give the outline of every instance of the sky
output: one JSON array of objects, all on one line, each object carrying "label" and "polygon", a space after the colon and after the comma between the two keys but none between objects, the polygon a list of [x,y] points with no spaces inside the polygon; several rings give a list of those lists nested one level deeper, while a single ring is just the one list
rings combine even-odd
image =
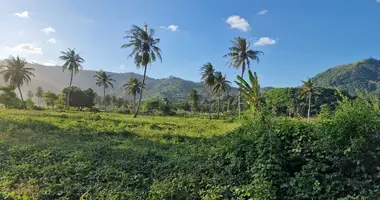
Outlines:
[{"label": "sky", "polygon": [[162,50],[163,61],[154,63],[148,69],[147,75],[154,78],[166,78],[172,75],[188,80],[200,81],[199,69],[207,62],[211,62],[217,70],[227,75],[230,81],[235,80],[240,71],[226,66],[227,59],[222,56],[227,53],[233,38],[238,36],[247,38],[251,43],[251,48],[266,53],[260,57],[260,64],[252,63],[252,70],[257,71],[262,86],[286,87],[300,85],[302,81],[334,66],[353,62],[370,57],[380,59],[380,0],[321,0],[317,1],[295,0],[173,0],[51,0],[0,0],[0,59],[6,58],[10,55],[24,57],[29,62],[34,62],[46,65],[60,65],[60,52],[69,48],[75,48],[85,60],[84,69],[109,71],[121,73],[128,72],[143,73],[142,69],[136,69],[132,59],[127,59],[131,50],[119,48],[123,44],[128,42],[123,37],[133,24],[141,26],[145,23],[156,30],[156,37],[161,39],[159,46]]}]

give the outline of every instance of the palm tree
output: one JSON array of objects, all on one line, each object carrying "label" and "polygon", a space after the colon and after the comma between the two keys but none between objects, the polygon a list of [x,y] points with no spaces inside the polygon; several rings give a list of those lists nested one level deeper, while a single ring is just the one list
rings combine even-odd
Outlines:
[{"label": "palm tree", "polygon": [[42,87],[38,86],[40,87],[37,87],[35,95],[38,99],[38,105],[40,106],[41,101],[44,96],[44,89],[43,91]]},{"label": "palm tree", "polygon": [[193,109],[193,111],[197,111],[199,106],[199,102],[200,96],[195,88],[193,88],[190,92],[189,98],[191,105],[191,106]]},{"label": "palm tree", "polygon": [[245,81],[242,77],[238,76],[237,75],[237,79],[241,82],[234,81],[239,87],[239,91],[242,95],[242,96],[253,111],[255,111],[259,108],[260,98],[260,87],[258,77],[255,71],[253,75],[252,74],[251,70],[248,70],[249,81],[251,85],[249,85],[247,81]]},{"label": "palm tree", "polygon": [[230,89],[230,81],[226,80],[226,75],[223,76],[221,72],[216,72],[215,75],[215,84],[213,88],[213,93],[218,95],[218,103],[217,116],[219,120],[220,106],[220,97],[222,93],[225,93],[229,91]]},{"label": "palm tree", "polygon": [[209,87],[209,103],[210,101],[209,108],[209,119],[211,119],[211,94],[212,86],[214,86],[215,82],[215,70],[213,66],[209,61],[208,63],[207,63],[201,67],[200,72],[201,70],[201,79],[205,86],[208,87]]},{"label": "palm tree", "polygon": [[136,111],[136,98],[137,94],[140,94],[142,90],[142,83],[139,79],[130,77],[128,80],[128,83],[127,83],[122,86],[126,88],[125,89],[130,96],[133,96],[133,110]]},{"label": "palm tree", "polygon": [[30,89],[27,94],[28,98],[28,99],[32,100],[34,96],[34,94]]},{"label": "palm tree", "polygon": [[[161,50],[157,45],[160,41],[160,38],[154,38],[155,32],[153,28],[148,31],[146,23],[143,28],[133,25],[131,29],[127,32],[127,36],[123,37],[129,41],[120,48],[132,48],[132,52],[129,54],[128,58],[133,57],[137,68],[144,67],[144,73],[142,83],[143,87],[145,85],[146,72],[148,64],[155,62],[157,57],[158,57],[162,63]],[[143,88],[141,90],[138,104],[137,109],[133,117],[136,118],[139,112],[143,93]]]},{"label": "palm tree", "polygon": [[303,85],[300,92],[301,92],[301,94],[307,97],[308,103],[308,119],[310,118],[311,108],[311,101],[312,95],[315,91],[314,84],[313,86],[312,79],[308,79],[307,81],[302,81],[303,83]]},{"label": "palm tree", "polygon": [[78,71],[82,69],[82,63],[86,62],[85,61],[80,55],[75,52],[75,49],[72,49],[68,48],[68,49],[66,52],[62,51],[61,52],[62,55],[58,58],[63,61],[64,61],[62,68],[63,71],[67,70],[70,71],[70,80],[69,87],[67,93],[67,108],[69,111],[70,107],[70,92],[72,84],[72,82],[74,74],[78,73]]},{"label": "palm tree", "polygon": [[115,82],[115,80],[111,78],[112,76],[113,75],[108,75],[103,71],[101,70],[95,74],[94,77],[96,80],[96,85],[100,87],[103,86],[103,99],[106,95],[106,89],[110,87],[114,87],[112,82]]},{"label": "palm tree", "polygon": [[[259,55],[264,53],[260,51],[251,50],[250,47],[250,43],[247,39],[240,37],[236,37],[238,38],[235,38],[231,41],[232,45],[229,49],[230,52],[223,56],[230,58],[230,61],[228,62],[228,66],[233,67],[237,69],[241,68],[241,78],[245,77],[243,76],[247,66],[249,70],[251,65],[251,60],[255,60],[258,64],[259,62]],[[238,106],[239,110],[239,117],[240,119],[241,109],[241,93],[239,92]]]},{"label": "palm tree", "polygon": [[27,63],[25,59],[20,59],[18,55],[15,59],[15,57],[11,56],[7,61],[6,65],[1,68],[0,75],[3,75],[4,81],[10,84],[14,85],[18,88],[23,105],[24,109],[26,109],[26,105],[24,101],[22,93],[20,88],[24,85],[24,83],[28,84],[31,80],[31,76],[34,76],[33,72],[31,72],[35,70],[32,68],[25,67]]}]

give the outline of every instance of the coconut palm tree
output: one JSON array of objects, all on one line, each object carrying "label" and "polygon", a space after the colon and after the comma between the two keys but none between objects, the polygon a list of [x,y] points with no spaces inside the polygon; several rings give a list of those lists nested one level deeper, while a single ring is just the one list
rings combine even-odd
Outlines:
[{"label": "coconut palm tree", "polygon": [[255,71],[253,75],[250,69],[249,71],[248,69],[249,83],[239,76],[237,76],[237,78],[240,82],[235,81],[235,82],[239,87],[239,91],[241,94],[243,99],[244,99],[254,112],[259,109],[260,95],[260,87],[258,77]]},{"label": "coconut palm tree", "polygon": [[61,55],[62,54],[59,58],[60,60],[64,61],[64,65],[63,63],[62,68],[63,71],[68,70],[70,73],[70,78],[69,87],[67,93],[67,108],[69,111],[70,107],[70,94],[72,83],[73,78],[74,74],[78,73],[78,71],[82,69],[82,65],[85,61],[80,55],[75,52],[75,49],[71,49],[69,47],[67,51],[61,51]]},{"label": "coconut palm tree", "polygon": [[1,67],[0,70],[0,75],[3,75],[4,81],[10,84],[14,85],[18,88],[23,105],[24,109],[26,109],[26,105],[24,101],[22,93],[20,88],[25,84],[23,83],[27,84],[31,81],[31,77],[35,75],[31,72],[35,70],[32,68],[25,67],[27,63],[25,59],[20,59],[18,55],[15,59],[15,57],[11,56],[7,61],[5,66]]},{"label": "coconut palm tree", "polygon": [[308,101],[308,115],[307,113],[308,119],[310,118],[311,108],[311,102],[312,96],[315,91],[315,88],[312,82],[312,79],[308,79],[307,81],[302,81],[303,83],[303,87],[302,85],[301,91],[300,91],[303,96],[307,96],[306,97]]},{"label": "coconut palm tree", "polygon": [[28,99],[32,100],[34,96],[34,94],[30,89],[27,94],[28,98]]},{"label": "coconut palm tree", "polygon": [[225,93],[229,91],[230,89],[230,81],[226,80],[226,75],[223,76],[221,72],[216,72],[215,75],[215,83],[212,92],[218,96],[218,101],[217,106],[218,104],[217,115],[217,116],[219,120],[220,106],[220,98],[222,93]]},{"label": "coconut palm tree", "polygon": [[42,98],[44,97],[44,89],[43,91],[42,87],[38,86],[40,87],[37,87],[35,95],[36,96],[38,101],[38,105],[40,106]]},{"label": "coconut palm tree", "polygon": [[113,83],[116,80],[112,79],[112,75],[108,75],[103,71],[101,70],[95,74],[94,77],[96,81],[96,85],[100,87],[103,86],[103,99],[106,95],[106,89],[110,87],[113,88]]},{"label": "coconut palm tree", "polygon": [[215,69],[211,63],[209,62],[205,64],[201,67],[200,72],[201,70],[201,79],[205,86],[209,88],[209,103],[210,101],[209,108],[209,119],[211,119],[211,107],[212,107],[211,103],[211,99],[212,87],[214,86],[215,82]]},{"label": "coconut palm tree", "polygon": [[189,97],[190,103],[193,111],[197,111],[199,107],[199,102],[200,96],[195,88],[193,88],[190,92]]},{"label": "coconut palm tree", "polygon": [[[230,59],[227,63],[229,67],[233,67],[237,69],[241,68],[241,78],[245,77],[243,76],[247,66],[249,70],[251,65],[251,60],[255,60],[255,61],[259,62],[259,56],[264,53],[260,51],[251,50],[250,47],[250,43],[247,39],[240,37],[238,37],[233,39],[231,42],[233,46],[229,48],[229,53],[228,53],[223,57],[228,57]],[[239,112],[239,117],[240,119],[241,109],[241,93],[239,92],[238,106]]]},{"label": "coconut palm tree", "polygon": [[127,83],[122,86],[126,88],[125,89],[130,96],[133,96],[133,110],[136,111],[136,98],[137,94],[140,94],[142,90],[142,83],[138,78],[134,78],[130,77]]},{"label": "coconut palm tree", "polygon": [[[149,32],[146,23],[143,28],[133,25],[131,29],[127,33],[127,35],[123,38],[128,40],[128,42],[120,47],[123,48],[132,48],[132,52],[128,56],[129,58],[134,57],[134,61],[137,68],[144,67],[144,73],[142,83],[142,85],[145,85],[146,72],[148,64],[155,62],[157,57],[158,57],[162,63],[161,49],[157,46],[161,39],[154,37],[155,33],[154,29],[150,29]],[[141,90],[138,104],[137,109],[133,117],[136,118],[139,112],[143,93],[143,87]]]}]

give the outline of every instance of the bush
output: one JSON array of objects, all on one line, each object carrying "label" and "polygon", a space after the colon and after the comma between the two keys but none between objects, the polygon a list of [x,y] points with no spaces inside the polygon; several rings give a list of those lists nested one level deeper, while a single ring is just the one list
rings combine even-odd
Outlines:
[{"label": "bush", "polygon": [[89,108],[88,111],[91,112],[97,113],[101,111],[97,108],[95,107],[91,107],[93,108]]}]

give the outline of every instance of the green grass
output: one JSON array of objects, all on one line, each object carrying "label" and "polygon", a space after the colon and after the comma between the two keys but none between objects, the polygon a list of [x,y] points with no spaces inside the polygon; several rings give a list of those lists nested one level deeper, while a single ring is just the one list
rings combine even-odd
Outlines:
[{"label": "green grass", "polygon": [[177,173],[196,168],[212,154],[218,152],[215,141],[238,127],[237,123],[220,120],[211,120],[191,118],[161,117],[150,117],[144,116],[134,119],[129,115],[81,112],[63,113],[44,111],[37,111],[1,110],[0,115],[0,194],[16,197],[25,197],[39,199],[77,199],[82,195],[99,199],[145,199],[155,182]]}]

